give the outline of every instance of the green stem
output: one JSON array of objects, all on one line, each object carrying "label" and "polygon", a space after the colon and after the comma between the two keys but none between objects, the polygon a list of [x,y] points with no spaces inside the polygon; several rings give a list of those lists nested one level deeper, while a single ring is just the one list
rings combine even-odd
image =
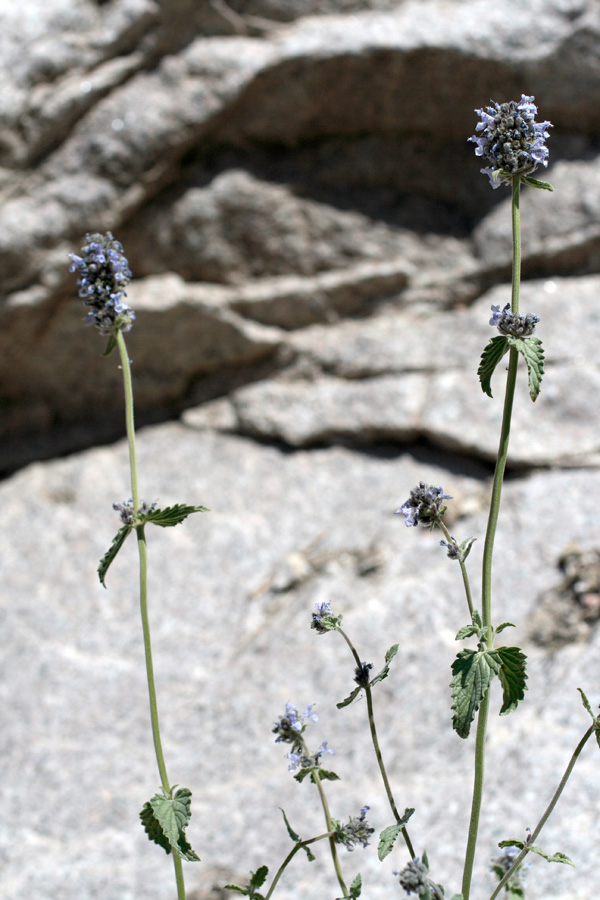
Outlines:
[{"label": "green stem", "polygon": [[548,806],[542,816],[535,829],[528,839],[528,846],[525,846],[510,868],[505,874],[488,900],[495,900],[501,890],[530,851],[530,846],[534,844],[546,822],[553,811],[562,793],[571,774],[577,760],[587,742],[595,730],[595,722],[588,729],[580,741],[575,750],[560,782]]},{"label": "green stem", "polygon": [[475,752],[475,769],[472,802],[467,845],[463,874],[462,887],[463,900],[469,900],[471,883],[474,863],[482,801],[485,769],[485,741],[490,699],[490,689],[488,688],[481,703],[478,718]]},{"label": "green stem", "polygon": [[[337,847],[335,837],[335,829],[333,826],[327,800],[324,789],[317,770],[313,768],[312,773],[312,779],[317,787],[319,794],[325,818],[327,831],[330,833],[329,838],[330,850],[334,867],[338,881],[345,897],[349,893],[345,884],[337,852]],[[303,746],[306,756],[310,755],[303,739],[299,738]]]},{"label": "green stem", "polygon": [[[470,585],[467,569],[464,560],[460,559],[459,560],[468,607],[471,619],[472,620],[474,610]],[[447,543],[453,544],[453,540],[443,520],[438,518],[438,523],[446,539]]]},{"label": "green stem", "polygon": [[331,838],[334,834],[334,832],[328,832],[321,835],[302,841],[297,842],[287,856],[279,868],[267,893],[265,896],[265,900],[270,900],[271,897],[280,878],[288,864],[289,864],[295,855],[300,849],[325,838]]},{"label": "green stem", "polygon": [[[511,347],[510,352],[501,430],[483,553],[482,574],[482,621],[486,634],[486,643],[488,650],[494,646],[491,612],[491,593],[493,549],[500,507],[502,487],[507,459],[518,363],[518,351]],[[463,900],[469,900],[472,876],[478,833],[483,791],[485,764],[485,744],[489,706],[489,687],[482,701],[478,717],[475,753],[474,787],[462,885]],[[520,191],[520,176],[514,176],[512,183],[512,238],[513,242],[511,308],[514,314],[518,314],[519,293],[521,270],[520,211],[519,205]]]},{"label": "green stem", "polygon": [[[382,755],[378,739],[375,723],[371,686],[368,684],[364,686],[367,703],[368,718],[371,736],[374,749],[390,807],[397,823],[401,822],[401,817],[397,809],[387,774]],[[347,635],[339,626],[337,630],[345,640],[359,668],[362,668],[362,663],[355,648]],[[402,826],[401,832],[412,860],[416,855],[406,827]]]},{"label": "green stem", "polygon": [[[140,610],[141,614],[152,733],[157,763],[162,787],[166,796],[171,796],[171,789],[167,773],[161,741],[157,700],[155,684],[147,596],[147,548],[143,525],[137,525],[136,530],[139,560]],[[130,363],[124,338],[122,331],[118,331],[116,336],[123,374],[125,399],[127,440],[128,438],[133,508],[136,515],[140,507],[134,419],[134,405]],[[178,900],[185,900],[186,896],[183,875],[182,860],[177,854],[173,854]]]}]

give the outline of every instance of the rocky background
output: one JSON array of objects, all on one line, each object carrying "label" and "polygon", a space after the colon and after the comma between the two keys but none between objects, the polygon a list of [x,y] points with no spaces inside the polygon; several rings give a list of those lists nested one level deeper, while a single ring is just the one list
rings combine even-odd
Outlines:
[{"label": "rocky background", "polygon": [[[0,432],[2,583],[0,897],[15,900],[157,900],[174,896],[171,862],[144,837],[136,814],[158,785],[149,732],[133,546],[126,545],[102,590],[94,571],[119,525],[110,503],[129,497],[121,380],[117,358],[102,359],[103,339],[81,326],[84,314],[66,258],[90,231],[110,229],[123,243],[136,279],[127,293],[138,318],[127,340],[135,379],[142,494],[148,501],[203,503],[212,510],[175,529],[150,535],[151,603],[165,748],[171,779],[194,792],[189,838],[204,861],[185,867],[191,900],[219,900],[220,886],[267,862],[274,872],[290,846],[278,806],[304,838],[323,829],[309,785],[296,785],[270,729],[288,701],[318,704],[314,744],[327,739],[337,752],[328,762],[344,779],[329,790],[333,814],[343,820],[367,803],[377,832],[390,823],[367,740],[364,702],[336,711],[352,685],[353,663],[341,639],[309,630],[312,604],[330,598],[364,659],[379,665],[392,642],[403,648],[375,698],[382,741],[399,805],[416,807],[411,836],[451,895],[458,890],[468,820],[473,741],[462,742],[450,729],[449,668],[466,615],[459,574],[431,534],[410,532],[392,514],[419,479],[442,485],[454,498],[448,511],[456,538],[479,537],[469,560],[475,592],[501,409],[503,372],[495,373],[493,401],[481,393],[475,373],[481,350],[490,336],[489,309],[510,299],[510,191],[492,191],[466,138],[474,132],[476,107],[533,93],[543,118],[552,120],[548,177],[555,192],[522,191],[523,310],[538,313],[547,362],[541,396],[533,407],[520,377],[494,580],[498,616],[519,626],[508,638],[530,655],[530,692],[516,714],[491,721],[488,787],[473,898],[487,898],[494,886],[487,867],[499,840],[533,829],[588,722],[575,688],[600,701],[599,389],[600,282],[600,6],[593,0],[324,0],[29,0],[1,6],[0,267]],[[589,745],[540,844],[571,855],[577,869],[533,861],[528,897],[588,900],[596,895],[600,757]],[[402,851],[378,863],[374,843],[341,858],[349,881],[361,870],[366,900],[403,896],[391,873],[406,862]],[[283,900],[318,900],[339,895],[322,849],[315,864],[296,859],[276,895]]]}]

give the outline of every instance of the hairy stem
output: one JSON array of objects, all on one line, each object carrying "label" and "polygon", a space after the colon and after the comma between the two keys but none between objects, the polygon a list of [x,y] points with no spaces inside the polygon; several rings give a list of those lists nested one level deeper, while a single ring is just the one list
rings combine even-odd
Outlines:
[{"label": "hairy stem", "polygon": [[[372,741],[376,757],[391,810],[397,822],[401,822],[401,817],[397,809],[387,774],[382,755],[378,739],[375,723],[372,695],[372,689],[368,683],[364,686],[367,703],[368,719]],[[362,663],[355,648],[347,635],[339,626],[337,629],[348,645],[356,662],[358,667],[362,669]],[[401,832],[411,858],[414,859],[416,855],[406,827],[402,826]]]},{"label": "hairy stem", "polygon": [[338,881],[344,897],[347,896],[348,892],[343,876],[337,852],[337,846],[335,838],[335,830],[332,825],[331,817],[327,800],[323,786],[317,771],[313,770],[312,774],[314,782],[318,789],[325,818],[327,831],[330,832],[329,840],[331,856]]},{"label": "hairy stem", "polygon": [[[500,506],[502,487],[507,459],[518,363],[518,351],[511,347],[510,352],[501,430],[483,553],[482,574],[482,623],[486,633],[487,648],[492,649],[494,642],[491,613],[492,558]],[[478,719],[475,753],[474,787],[462,885],[463,900],[469,900],[478,833],[483,791],[485,764],[485,744],[489,706],[489,687],[481,704]],[[513,313],[517,314],[521,271],[520,222],[519,198],[520,194],[520,176],[513,176],[512,187],[512,237],[513,245],[511,306]]]},{"label": "hairy stem", "polygon": [[[149,698],[151,725],[157,764],[162,787],[166,796],[171,796],[171,789],[167,773],[161,741],[157,700],[154,675],[150,628],[148,612],[147,557],[147,548],[143,525],[137,525],[136,531],[139,561],[140,609],[143,634],[146,672]],[[140,505],[134,419],[134,405],[130,363],[124,337],[122,331],[117,331],[117,343],[123,372],[126,416],[126,427],[129,450],[132,495],[134,514],[137,515]],[[173,854],[178,900],[185,900],[186,896],[183,875],[182,860],[177,854]]]},{"label": "hairy stem", "polygon": [[[464,560],[459,559],[459,562],[469,611],[471,619],[472,620],[474,610],[470,585],[467,569]],[[439,518],[438,523],[446,539],[447,543],[452,544],[453,540],[445,524],[441,518]]]}]

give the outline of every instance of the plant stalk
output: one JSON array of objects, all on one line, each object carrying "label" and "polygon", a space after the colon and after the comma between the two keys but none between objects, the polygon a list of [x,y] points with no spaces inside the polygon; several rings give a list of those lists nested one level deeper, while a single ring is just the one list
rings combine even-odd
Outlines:
[{"label": "plant stalk", "polygon": [[[170,797],[172,792],[167,773],[160,733],[158,708],[154,674],[148,606],[147,575],[147,548],[143,525],[137,525],[136,532],[139,560],[140,609],[143,635],[146,672],[149,699],[151,726],[157,764],[162,787],[166,796]],[[126,428],[129,450],[132,496],[134,513],[137,517],[140,504],[135,434],[133,390],[130,363],[123,333],[119,330],[116,336],[124,382],[126,421]],[[173,859],[177,888],[177,900],[185,900],[186,896],[183,874],[182,859],[173,852]]]}]

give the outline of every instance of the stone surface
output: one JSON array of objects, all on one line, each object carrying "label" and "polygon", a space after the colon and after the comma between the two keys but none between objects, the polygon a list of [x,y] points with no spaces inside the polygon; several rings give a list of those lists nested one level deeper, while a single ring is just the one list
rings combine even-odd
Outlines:
[{"label": "stone surface", "polygon": [[[270,728],[287,700],[318,703],[314,741],[328,740],[337,753],[329,762],[344,780],[328,789],[333,812],[344,818],[367,802],[377,831],[390,823],[367,738],[364,701],[338,712],[334,706],[352,687],[353,659],[336,635],[318,636],[309,627],[314,602],[330,599],[362,657],[379,665],[388,646],[399,640],[404,648],[375,697],[380,736],[399,803],[416,807],[413,835],[420,848],[426,841],[439,878],[456,890],[468,811],[461,779],[469,783],[473,742],[463,742],[450,730],[449,665],[458,648],[453,635],[467,617],[459,572],[446,558],[435,535],[407,528],[393,512],[421,477],[451,492],[452,528],[457,537],[483,536],[485,486],[482,471],[433,453],[364,454],[339,447],[289,453],[238,437],[202,432],[174,423],[145,430],[138,439],[143,493],[164,505],[181,500],[204,503],[212,509],[174,529],[149,531],[152,622],[165,751],[172,778],[195,793],[189,835],[204,862],[186,865],[187,885],[200,896],[264,863],[274,868],[290,848],[278,807],[284,806],[294,828],[306,836],[323,827],[309,786],[295,783]],[[47,896],[162,899],[173,895],[172,867],[162,852],[148,843],[136,819],[140,806],[158,787],[149,729],[136,591],[136,551],[131,538],[108,574],[106,592],[98,584],[95,568],[119,523],[109,503],[127,495],[127,446],[121,444],[30,467],[0,486],[4,581],[0,612],[5,639],[0,687],[4,723],[0,737],[4,767],[0,837],[4,890],[12,900],[41,900]],[[597,704],[598,629],[546,656],[529,637],[529,620],[549,591],[563,583],[558,561],[569,539],[591,554],[597,545],[597,472],[544,471],[506,484],[494,577],[497,616],[517,623],[513,638],[530,656],[530,689],[521,708],[509,718],[491,718],[488,788],[475,890],[479,896],[492,890],[486,862],[497,841],[534,825],[587,722],[575,688],[582,686]],[[590,747],[578,764],[556,819],[548,824],[542,845],[574,856],[578,870],[535,864],[530,876],[532,895],[572,900],[591,900],[595,893],[598,748]],[[349,877],[361,870],[374,900],[389,898],[401,854],[379,864],[374,847],[341,858]],[[317,864],[296,860],[279,893],[283,900],[312,896],[315,876],[334,895],[325,852],[319,848]],[[475,594],[482,541],[477,542],[469,559]]]},{"label": "stone surface", "polygon": [[[253,321],[288,331],[377,312],[388,299],[434,312],[466,306],[509,275],[507,191],[491,192],[465,139],[475,129],[474,109],[491,97],[535,93],[544,116],[553,121],[550,179],[556,174],[557,192],[551,197],[529,190],[524,208],[524,273],[529,277],[576,276],[598,272],[596,180],[598,7],[594,2],[509,3],[496,10],[479,0],[458,3],[436,0],[263,3],[130,0],[77,4],[33,1],[26,12],[6,7],[3,34],[3,132],[0,156],[1,383],[3,408],[1,470],[8,471],[32,459],[117,437],[122,430],[120,413],[105,396],[98,403],[96,370],[81,370],[72,276],[66,272],[65,255],[78,249],[86,230],[110,228],[123,240],[140,283],[134,294],[156,291],[150,277],[182,277],[197,302],[198,327],[179,328],[172,313],[179,291],[172,280],[162,281],[164,310],[154,307],[163,339],[160,353],[173,359],[141,377],[139,421],[151,422],[265,377],[265,352],[231,353],[231,324],[248,339]],[[230,372],[218,379],[193,353],[199,328]],[[285,377],[294,350],[270,354],[269,368]],[[206,297],[218,300],[219,314],[207,312]],[[226,318],[227,309],[248,322]]]}]

